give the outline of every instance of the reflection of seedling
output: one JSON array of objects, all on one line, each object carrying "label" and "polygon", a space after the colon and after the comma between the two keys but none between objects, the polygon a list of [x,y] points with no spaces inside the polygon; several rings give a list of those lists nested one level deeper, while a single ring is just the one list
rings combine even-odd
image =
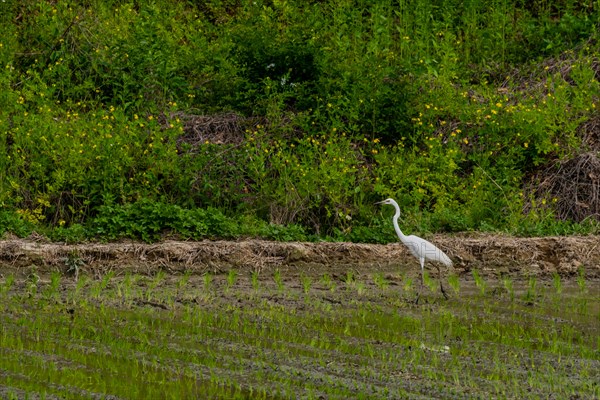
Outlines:
[{"label": "reflection of seedling", "polygon": [[577,301],[577,313],[583,316],[585,316],[590,315],[589,311],[590,311],[587,298],[583,297]]}]

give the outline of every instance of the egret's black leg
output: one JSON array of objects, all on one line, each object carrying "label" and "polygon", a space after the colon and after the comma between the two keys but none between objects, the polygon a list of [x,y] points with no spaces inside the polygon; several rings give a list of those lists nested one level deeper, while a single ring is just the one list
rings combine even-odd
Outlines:
[{"label": "egret's black leg", "polygon": [[450,299],[449,298],[449,297],[445,290],[443,286],[441,270],[439,266],[436,266],[438,271],[438,278],[440,282],[440,288],[441,292],[446,300]]},{"label": "egret's black leg", "polygon": [[421,285],[420,289],[417,293],[417,298],[416,296],[415,304],[418,304],[421,292],[424,290],[424,258],[420,258],[421,272]]},{"label": "egret's black leg", "polygon": [[449,298],[449,297],[444,288],[441,279],[440,282],[440,286],[441,292],[446,300],[450,299]]}]

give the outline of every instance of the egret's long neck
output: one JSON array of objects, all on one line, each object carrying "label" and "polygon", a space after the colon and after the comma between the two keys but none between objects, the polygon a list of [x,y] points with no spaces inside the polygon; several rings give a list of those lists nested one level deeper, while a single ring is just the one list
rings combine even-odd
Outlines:
[{"label": "egret's long neck", "polygon": [[398,220],[400,216],[400,210],[398,206],[397,205],[395,206],[396,212],[393,218],[393,222],[394,228],[397,234],[401,240],[402,241],[404,242],[406,237],[400,229],[398,224]]}]

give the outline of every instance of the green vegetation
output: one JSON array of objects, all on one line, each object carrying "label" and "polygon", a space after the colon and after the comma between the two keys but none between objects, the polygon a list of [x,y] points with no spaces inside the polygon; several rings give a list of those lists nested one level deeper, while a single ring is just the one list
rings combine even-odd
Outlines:
[{"label": "green vegetation", "polygon": [[591,233],[600,231],[595,203],[585,203],[589,216],[571,213],[573,195],[549,190],[534,190],[537,171],[558,161],[573,159],[598,145],[586,129],[599,110],[598,64],[600,11],[597,5],[579,2],[463,1],[252,1],[55,2],[9,0],[2,3],[0,17],[0,231],[27,237],[34,230],[56,240],[113,239],[127,236],[153,242],[169,232],[183,238],[258,236],[281,240],[337,239],[382,242],[394,240],[392,232],[378,230],[389,219],[377,216],[373,201],[394,196],[404,211],[404,224],[409,231],[499,230],[520,235]]},{"label": "green vegetation", "polygon": [[559,291],[550,281],[510,281],[515,297],[505,292],[508,280],[484,282],[491,290],[482,292],[470,281],[453,279],[456,292],[448,302],[427,291],[421,298],[422,306],[414,306],[414,292],[404,292],[398,284],[391,291],[374,276],[356,274],[338,278],[303,275],[301,286],[296,278],[287,281],[279,271],[280,280],[268,275],[238,276],[224,273],[212,279],[187,273],[177,277],[160,272],[153,276],[107,274],[93,278],[83,274],[77,281],[59,275],[19,277],[10,274],[0,280],[0,397],[5,398],[189,398],[367,398],[371,399],[408,398],[597,398],[600,394],[600,354],[598,350],[598,294],[573,281],[564,281]]}]

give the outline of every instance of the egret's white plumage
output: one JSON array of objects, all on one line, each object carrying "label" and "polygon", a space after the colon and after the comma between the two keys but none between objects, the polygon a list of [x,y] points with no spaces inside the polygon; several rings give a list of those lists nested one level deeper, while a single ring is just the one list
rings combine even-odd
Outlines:
[{"label": "egret's white plumage", "polygon": [[[421,278],[422,286],[424,283],[424,265],[426,260],[440,263],[450,268],[453,264],[450,258],[445,253],[430,242],[414,235],[405,236],[399,227],[398,222],[400,215],[400,209],[395,200],[389,198],[385,200],[377,203],[376,204],[392,205],[395,209],[395,214],[393,218],[393,222],[394,228],[399,238],[408,248],[412,255],[420,261],[421,271]],[[442,287],[442,294],[446,295]]]}]

